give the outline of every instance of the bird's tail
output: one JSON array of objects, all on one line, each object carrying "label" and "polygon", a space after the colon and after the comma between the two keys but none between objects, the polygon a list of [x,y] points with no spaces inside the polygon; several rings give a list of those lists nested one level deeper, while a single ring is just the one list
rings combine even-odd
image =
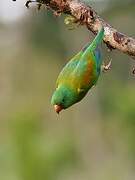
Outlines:
[{"label": "bird's tail", "polygon": [[102,26],[101,29],[98,33],[95,38],[89,46],[89,44],[84,47],[83,51],[87,53],[87,52],[96,50],[96,49],[98,46],[102,41],[104,36],[104,29]]},{"label": "bird's tail", "polygon": [[99,31],[97,35],[93,41],[90,46],[92,50],[95,50],[100,43],[102,42],[104,35],[104,28],[102,27],[100,31]]}]

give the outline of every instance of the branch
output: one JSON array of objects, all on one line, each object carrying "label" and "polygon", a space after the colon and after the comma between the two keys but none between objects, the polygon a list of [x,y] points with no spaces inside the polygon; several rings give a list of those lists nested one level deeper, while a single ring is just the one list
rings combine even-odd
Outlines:
[{"label": "branch", "polygon": [[[105,32],[104,41],[110,50],[115,49],[116,49],[130,56],[134,59],[135,59],[135,39],[131,37],[129,37],[124,34],[119,32],[101,18],[95,11],[91,6],[87,5],[84,3],[77,0],[34,0],[40,5],[44,5],[49,9],[51,9],[54,13],[55,14],[59,14],[63,13],[68,14],[72,16],[76,19],[76,22],[78,22],[82,25],[86,25],[87,28],[95,34],[100,30],[101,26],[101,24],[104,28]],[[28,1],[27,5],[28,7],[28,4],[32,1]]]}]

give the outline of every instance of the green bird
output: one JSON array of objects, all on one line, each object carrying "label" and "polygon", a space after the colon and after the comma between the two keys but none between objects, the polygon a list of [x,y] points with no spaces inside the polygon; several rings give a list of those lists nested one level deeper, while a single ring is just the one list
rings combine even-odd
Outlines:
[{"label": "green bird", "polygon": [[101,53],[99,47],[100,44],[103,39],[104,35],[104,29],[103,26],[91,44],[87,44],[81,51],[70,60],[62,70],[59,75],[56,84],[56,88],[55,92],[54,92],[51,100],[51,104],[54,105],[55,110],[58,114],[61,110],[68,108],[74,104],[82,100],[89,90],[91,88],[96,84],[98,79],[100,75],[102,62],[101,59]]}]

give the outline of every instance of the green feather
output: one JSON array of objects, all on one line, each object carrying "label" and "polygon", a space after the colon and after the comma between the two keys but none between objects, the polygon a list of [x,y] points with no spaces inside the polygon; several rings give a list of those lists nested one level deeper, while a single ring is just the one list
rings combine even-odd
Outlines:
[{"label": "green feather", "polygon": [[84,48],[68,62],[60,73],[57,80],[56,85],[56,89],[52,97],[52,101],[51,101],[53,105],[59,105],[63,107],[63,109],[65,109],[78,102],[83,98],[91,87],[96,84],[97,81],[100,74],[101,64],[101,60],[100,51],[98,47],[102,40],[104,35],[104,30],[102,27],[101,29],[91,44],[87,45],[88,46]]}]

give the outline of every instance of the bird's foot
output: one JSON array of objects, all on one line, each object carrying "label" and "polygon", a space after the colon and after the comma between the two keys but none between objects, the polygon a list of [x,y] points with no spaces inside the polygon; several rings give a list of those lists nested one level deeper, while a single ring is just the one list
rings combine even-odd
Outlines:
[{"label": "bird's foot", "polygon": [[135,75],[135,66],[132,71],[133,75]]},{"label": "bird's foot", "polygon": [[102,69],[102,73],[103,71],[104,73],[109,71],[111,69],[112,61],[111,59],[108,64],[104,65],[106,64],[104,62],[101,68]]},{"label": "bird's foot", "polygon": [[68,27],[69,30],[72,30],[78,27],[80,24],[78,21],[79,20],[75,20],[77,19],[73,17],[74,16],[69,15],[65,18],[64,22]]},{"label": "bird's foot", "polygon": [[27,0],[25,5],[28,9],[29,8],[29,4],[34,3],[32,2],[36,3],[34,2],[38,3],[37,2],[36,0],[28,0],[28,2]]},{"label": "bird's foot", "polygon": [[37,9],[40,10],[42,5],[42,0],[28,0],[25,5],[28,9],[29,8],[29,4],[34,3],[38,4],[37,5]]}]

